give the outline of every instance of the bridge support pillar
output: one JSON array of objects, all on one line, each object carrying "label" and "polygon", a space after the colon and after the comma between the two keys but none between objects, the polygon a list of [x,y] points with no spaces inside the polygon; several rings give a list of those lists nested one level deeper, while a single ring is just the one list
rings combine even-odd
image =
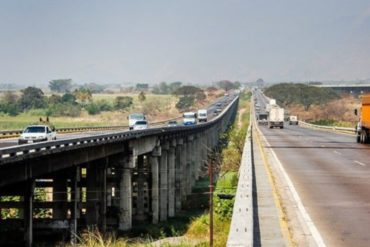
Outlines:
[{"label": "bridge support pillar", "polygon": [[160,158],[160,221],[166,221],[168,216],[168,157],[167,153],[168,147],[168,143],[167,143],[163,145],[162,146],[162,150]]},{"label": "bridge support pillar", "polygon": [[98,223],[99,215],[99,207],[101,206],[101,202],[99,200],[99,179],[98,166],[97,162],[93,162],[89,164],[88,164],[87,168],[86,187],[86,224],[89,226],[97,227]]},{"label": "bridge support pillar", "polygon": [[189,142],[185,141],[184,142],[181,149],[180,162],[180,168],[182,177],[181,178],[180,185],[180,189],[181,201],[182,205],[186,202],[187,190],[187,171],[188,149],[188,143]]},{"label": "bridge support pillar", "polygon": [[156,225],[159,221],[159,198],[160,194],[159,177],[159,165],[158,158],[161,154],[161,149],[160,147],[156,147],[153,151],[150,157],[150,163],[152,175],[152,192],[151,196],[152,216],[152,223]]},{"label": "bridge support pillar", "polygon": [[80,216],[79,206],[80,198],[80,189],[78,185],[80,181],[80,167],[78,166],[72,169],[73,176],[71,186],[71,198],[72,202],[71,213],[71,241],[72,245],[76,245],[77,243],[77,220]]},{"label": "bridge support pillar", "polygon": [[175,215],[175,152],[176,142],[177,141],[173,140],[168,151],[168,216],[170,217],[174,217]]},{"label": "bridge support pillar", "polygon": [[30,247],[33,245],[33,204],[34,190],[35,184],[34,180],[31,180],[26,187],[23,199],[24,199],[24,234],[25,246]]},{"label": "bridge support pillar", "polygon": [[134,154],[127,157],[123,157],[121,164],[122,174],[121,172],[120,187],[119,189],[120,193],[120,205],[119,226],[119,230],[126,231],[132,229],[132,175],[131,171],[134,166],[135,158]]},{"label": "bridge support pillar", "polygon": [[99,225],[100,229],[103,233],[106,232],[107,218],[107,170],[108,160],[103,158],[102,163],[99,167],[99,187],[100,189],[99,198],[101,206],[100,209]]},{"label": "bridge support pillar", "polygon": [[183,178],[183,176],[181,164],[182,156],[181,158],[183,146],[183,139],[178,139],[177,141],[177,145],[175,151],[175,211],[177,212],[181,211],[182,206],[181,197],[181,182]]},{"label": "bridge support pillar", "polygon": [[67,210],[65,206],[64,206],[67,200],[67,185],[66,176],[63,171],[60,174],[56,175],[53,179],[53,219],[62,220],[66,218],[67,214]]},{"label": "bridge support pillar", "polygon": [[136,211],[136,215],[135,219],[139,221],[143,221],[146,219],[145,210],[145,183],[146,179],[145,174],[144,159],[144,155],[140,155],[137,159],[138,159],[137,170],[138,174],[137,175],[137,182],[136,186],[137,186]]}]

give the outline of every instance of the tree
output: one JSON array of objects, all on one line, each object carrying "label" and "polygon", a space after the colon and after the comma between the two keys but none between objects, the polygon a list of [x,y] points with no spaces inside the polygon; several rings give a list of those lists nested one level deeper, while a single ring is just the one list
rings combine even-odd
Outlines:
[{"label": "tree", "polygon": [[117,110],[121,110],[125,109],[129,107],[133,104],[133,98],[128,96],[117,96],[114,101],[114,108]]},{"label": "tree", "polygon": [[54,95],[51,95],[48,99],[48,104],[54,104],[61,103],[62,101],[62,97],[58,95],[52,94]]},{"label": "tree", "polygon": [[159,90],[161,94],[168,94],[169,92],[169,88],[166,82],[161,82],[159,85]]},{"label": "tree", "polygon": [[63,95],[61,99],[62,102],[65,103],[77,104],[75,95],[74,95],[70,93],[67,93]]},{"label": "tree", "polygon": [[76,89],[73,93],[77,100],[81,101],[83,103],[90,102],[92,99],[92,94],[90,90],[89,89],[81,88],[80,89]]},{"label": "tree", "polygon": [[3,96],[2,98],[2,102],[5,104],[16,104],[18,98],[16,94],[10,91],[6,91]]},{"label": "tree", "polygon": [[19,104],[22,110],[27,110],[33,108],[44,108],[45,106],[45,97],[43,92],[41,89],[34,87],[28,87],[25,89],[21,90],[22,94],[22,95],[19,101]]},{"label": "tree", "polygon": [[194,95],[198,93],[203,92],[201,89],[194,86],[183,86],[179,88],[173,93],[176,95],[187,96]]},{"label": "tree", "polygon": [[56,79],[58,80],[53,80],[49,82],[49,86],[50,90],[55,92],[62,93],[70,92],[70,89],[71,91],[73,85],[72,84],[72,80],[70,79]]},{"label": "tree", "polygon": [[99,93],[103,92],[106,86],[95,83],[91,82],[93,83],[86,83],[82,86],[79,88],[81,89],[90,91],[92,93]]},{"label": "tree", "polygon": [[170,93],[172,93],[176,91],[177,89],[181,87],[182,83],[182,82],[177,81],[179,82],[174,82],[170,83],[169,87],[170,91]]},{"label": "tree", "polygon": [[180,98],[176,105],[176,108],[181,111],[187,110],[188,109],[193,106],[194,102],[194,96],[184,96]]},{"label": "tree", "polygon": [[233,89],[237,89],[238,88],[238,84],[235,84],[230,81],[227,80],[224,80],[217,82],[217,85],[222,89],[226,91]]},{"label": "tree", "polygon": [[142,91],[141,91],[138,96],[139,101],[141,102],[145,101],[146,97],[144,92]]}]

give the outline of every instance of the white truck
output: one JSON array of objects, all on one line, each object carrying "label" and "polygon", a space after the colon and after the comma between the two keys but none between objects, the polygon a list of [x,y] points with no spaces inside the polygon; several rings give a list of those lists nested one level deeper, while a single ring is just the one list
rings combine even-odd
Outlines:
[{"label": "white truck", "polygon": [[146,119],[145,115],[142,113],[132,113],[127,117],[129,121],[129,128],[130,130],[134,129],[134,127],[137,121],[145,121]]},{"label": "white truck", "polygon": [[199,109],[198,111],[197,118],[198,116],[198,121],[201,122],[207,122],[208,119],[207,114],[207,109]]},{"label": "white truck", "polygon": [[297,116],[293,115],[290,115],[289,118],[289,125],[298,125],[298,120]]},{"label": "white truck", "polygon": [[47,125],[30,125],[25,128],[20,136],[18,140],[19,145],[23,144],[39,142],[52,140],[56,140],[56,134],[55,130],[53,130]]},{"label": "white truck", "polygon": [[276,127],[280,127],[282,130],[284,127],[284,109],[277,106],[271,106],[268,116],[268,127],[271,128]]},{"label": "white truck", "polygon": [[197,117],[195,112],[185,112],[183,115],[183,124],[186,125],[195,125],[196,123],[196,117]]}]

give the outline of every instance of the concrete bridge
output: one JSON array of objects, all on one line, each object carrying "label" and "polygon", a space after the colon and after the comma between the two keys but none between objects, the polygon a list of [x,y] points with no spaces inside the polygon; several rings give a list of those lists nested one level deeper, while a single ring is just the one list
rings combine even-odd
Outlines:
[{"label": "concrete bridge", "polygon": [[[19,196],[20,201],[0,202],[0,209],[14,208],[19,210],[20,219],[0,219],[0,224],[18,224],[26,246],[32,246],[34,231],[41,229],[65,229],[73,242],[78,230],[91,226],[96,227],[103,232],[110,229],[125,231],[131,230],[133,222],[150,222],[155,224],[175,216],[182,208],[196,181],[206,169],[209,154],[217,146],[219,137],[235,119],[239,97],[235,97],[225,108],[222,113],[209,122],[193,126],[161,127],[138,131],[115,132],[87,137],[62,140],[0,149],[0,196]],[[46,200],[36,200],[35,193],[40,187],[50,192]],[[47,218],[38,218],[31,216],[39,209],[48,209],[52,214]]]}]

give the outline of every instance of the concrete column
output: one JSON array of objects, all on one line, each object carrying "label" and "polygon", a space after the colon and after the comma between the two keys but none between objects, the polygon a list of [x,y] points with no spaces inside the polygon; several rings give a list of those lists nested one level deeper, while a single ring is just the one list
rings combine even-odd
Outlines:
[{"label": "concrete column", "polygon": [[177,212],[181,211],[182,204],[181,199],[181,182],[183,178],[183,174],[181,164],[181,158],[183,146],[183,139],[179,139],[178,141],[177,139],[177,145],[175,151],[175,211]]},{"label": "concrete column", "polygon": [[98,165],[97,161],[92,163],[88,164],[87,168],[86,187],[86,222],[88,226],[97,226],[99,221],[99,210],[101,202],[99,200],[99,188],[98,179],[99,175],[98,170]]},{"label": "concrete column", "polygon": [[175,215],[175,150],[174,146],[171,146],[168,151],[168,216],[170,217],[174,217]]},{"label": "concrete column", "polygon": [[160,221],[165,221],[167,220],[168,212],[168,165],[167,150],[162,147],[162,151],[160,159]]},{"label": "concrete column", "polygon": [[188,154],[187,149],[188,151],[188,146],[187,142],[184,142],[181,149],[180,163],[181,175],[180,189],[181,193],[181,200],[182,204],[185,203],[187,194],[187,166]]},{"label": "concrete column", "polygon": [[56,175],[53,179],[53,202],[55,202],[53,205],[53,219],[62,220],[66,218],[67,214],[67,210],[65,206],[67,201],[67,183],[66,176],[62,171],[60,174]]},{"label": "concrete column", "polygon": [[158,158],[161,154],[161,149],[160,147],[156,147],[153,151],[151,155],[149,160],[151,168],[152,174],[152,187],[151,185],[152,191],[151,197],[152,215],[152,223],[156,225],[159,221],[159,198],[160,194],[159,173],[159,163]]},{"label": "concrete column", "polygon": [[100,223],[100,228],[103,233],[106,232],[107,218],[107,168],[108,162],[105,158],[105,160],[103,160],[99,170],[100,170],[99,187],[101,191],[100,194],[100,200],[101,204],[100,211],[100,220],[99,225]]},{"label": "concrete column", "polygon": [[136,216],[135,218],[140,221],[146,220],[145,219],[145,206],[144,208],[145,201],[144,197],[145,193],[145,182],[146,178],[144,172],[144,159],[143,155],[139,155],[141,156],[138,156],[138,166],[137,189],[136,211]]},{"label": "concrete column", "polygon": [[80,214],[78,204],[79,206],[80,198],[80,191],[78,185],[80,181],[80,167],[78,166],[72,169],[72,171],[71,196],[72,203],[71,212],[71,240],[71,244],[76,246],[77,242],[77,219],[79,218]]},{"label": "concrete column", "polygon": [[187,145],[187,157],[186,174],[186,195],[187,195],[191,194],[192,182],[192,173],[193,159],[193,155],[192,150],[193,152],[193,147],[192,140],[188,140]]},{"label": "concrete column", "polygon": [[121,166],[122,172],[121,171],[120,190],[120,205],[119,226],[119,230],[126,231],[132,229],[132,177],[131,170],[134,166],[134,155],[130,155],[124,158],[121,162]]},{"label": "concrete column", "polygon": [[30,247],[33,245],[33,205],[34,189],[35,185],[34,180],[31,180],[28,184],[25,189],[24,198],[24,234],[25,246]]}]

